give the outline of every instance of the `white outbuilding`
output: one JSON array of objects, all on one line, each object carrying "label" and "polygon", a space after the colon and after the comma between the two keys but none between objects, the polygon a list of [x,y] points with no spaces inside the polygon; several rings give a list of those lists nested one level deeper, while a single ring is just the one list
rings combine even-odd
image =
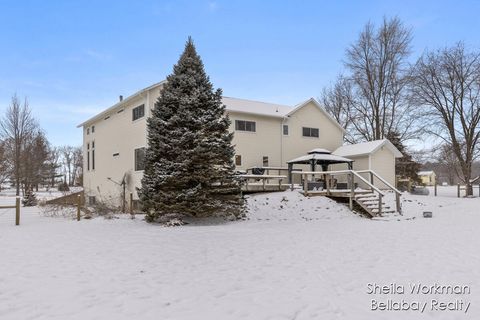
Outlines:
[{"label": "white outbuilding", "polygon": [[[402,158],[402,154],[387,138],[382,140],[377,140],[368,142],[342,146],[336,149],[333,154],[354,160],[353,165],[353,170],[359,171],[360,170],[373,170],[393,186],[395,186],[395,158]],[[381,188],[383,184],[379,181],[378,184]]]}]

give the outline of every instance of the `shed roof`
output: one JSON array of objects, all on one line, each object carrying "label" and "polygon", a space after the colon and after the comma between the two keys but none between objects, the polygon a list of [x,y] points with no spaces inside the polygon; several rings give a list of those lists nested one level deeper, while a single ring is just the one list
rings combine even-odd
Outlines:
[{"label": "shed roof", "polygon": [[341,146],[332,153],[342,156],[351,157],[366,155],[369,155],[374,153],[382,147],[385,146],[394,154],[395,158],[399,158],[403,156],[401,152],[387,139],[380,140],[376,140],[368,142],[354,144]]}]

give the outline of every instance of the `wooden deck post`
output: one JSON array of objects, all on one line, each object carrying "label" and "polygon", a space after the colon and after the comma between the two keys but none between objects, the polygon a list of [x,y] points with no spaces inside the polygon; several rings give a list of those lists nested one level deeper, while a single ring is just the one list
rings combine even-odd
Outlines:
[{"label": "wooden deck post", "polygon": [[402,214],[401,210],[400,195],[399,193],[395,193],[396,195],[396,208],[398,213],[401,214]]},{"label": "wooden deck post", "polygon": [[434,186],[434,195],[436,198],[437,194],[437,184],[435,181]]},{"label": "wooden deck post", "polygon": [[327,195],[330,195],[331,194],[330,189],[330,177],[329,175],[325,175],[326,179],[324,180],[327,192]]},{"label": "wooden deck post", "polygon": [[304,195],[307,196],[308,194],[308,187],[307,176],[306,174],[302,174],[303,182]]},{"label": "wooden deck post", "polygon": [[283,179],[280,178],[279,181],[279,191],[281,191],[282,181]]},{"label": "wooden deck post", "polygon": [[460,183],[457,183],[457,197],[460,198]]},{"label": "wooden deck post", "polygon": [[262,179],[263,192],[264,191],[266,190],[265,183],[266,185],[266,179]]},{"label": "wooden deck post", "polygon": [[[370,182],[372,186],[374,185],[374,179],[373,172],[370,171],[369,173],[370,177]],[[373,186],[372,188],[371,186],[371,190],[373,193]]]},{"label": "wooden deck post", "polygon": [[378,210],[378,215],[381,216],[382,212],[382,204],[383,198],[382,200],[382,195],[383,194],[379,193],[379,197]]},{"label": "wooden deck post", "polygon": [[16,214],[15,225],[19,225],[20,223],[20,197],[17,196],[16,199],[16,204],[15,208],[16,210]]},{"label": "wooden deck post", "polygon": [[355,195],[354,184],[354,179],[353,174],[351,171],[348,176],[348,178],[350,185],[350,189],[349,206],[350,210],[353,210],[353,199]]}]

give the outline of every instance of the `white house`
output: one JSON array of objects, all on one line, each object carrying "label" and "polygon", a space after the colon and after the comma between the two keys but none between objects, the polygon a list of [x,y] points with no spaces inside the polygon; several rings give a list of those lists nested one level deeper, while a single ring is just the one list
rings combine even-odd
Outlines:
[{"label": "white house", "polygon": [[[234,134],[233,142],[236,151],[235,162],[238,170],[245,170],[253,166],[286,167],[286,161],[302,155],[315,148],[324,148],[330,150],[340,150],[343,142],[344,130],[320,105],[315,99],[311,98],[295,106],[282,105],[227,97],[222,98],[231,121],[230,129]],[[149,116],[156,100],[160,94],[164,82],[159,82],[124,99],[102,112],[82,123],[77,127],[83,127],[84,169],[84,187],[86,196],[92,201],[99,199],[104,202],[120,203],[123,192],[122,181],[126,181],[126,193],[134,193],[134,199],[138,198],[135,187],[139,187],[143,172],[144,153],[147,142],[146,120]],[[385,172],[388,177],[395,177],[393,162],[386,166],[392,172]],[[365,155],[359,150],[360,154],[348,154],[361,161]],[[386,161],[392,161],[395,156],[385,157]],[[380,163],[375,159],[374,164]]]},{"label": "white house", "polygon": [[420,171],[419,170],[418,175],[421,180],[422,184],[428,186],[432,186],[436,184],[436,173],[433,171]]}]

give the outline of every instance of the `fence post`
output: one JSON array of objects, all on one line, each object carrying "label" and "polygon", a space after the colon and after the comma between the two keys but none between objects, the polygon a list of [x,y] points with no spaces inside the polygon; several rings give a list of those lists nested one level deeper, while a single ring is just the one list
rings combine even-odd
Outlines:
[{"label": "fence post", "polygon": [[77,221],[80,221],[81,211],[80,212],[81,206],[81,195],[78,195],[77,198]]},{"label": "fence post", "polygon": [[435,181],[434,186],[434,196],[437,196],[437,184]]},{"label": "fence post", "polygon": [[129,197],[129,208],[130,214],[132,218],[132,219],[136,217],[135,216],[133,210],[133,193],[130,192]]},{"label": "fence post", "polygon": [[398,213],[402,215],[401,205],[400,200],[400,194],[396,192],[395,191],[396,195],[396,208]]},{"label": "fence post", "polygon": [[20,223],[20,197],[17,196],[16,199],[16,212],[15,225],[19,225]]},{"label": "fence post", "polygon": [[460,183],[457,183],[457,197],[460,198]]}]

